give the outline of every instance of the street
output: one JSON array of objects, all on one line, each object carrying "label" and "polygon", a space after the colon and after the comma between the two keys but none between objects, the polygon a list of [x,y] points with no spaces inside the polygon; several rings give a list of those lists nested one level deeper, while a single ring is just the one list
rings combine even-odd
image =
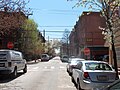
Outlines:
[{"label": "street", "polygon": [[14,79],[10,79],[6,78],[4,79],[0,79],[0,90],[76,90],[76,88],[72,81],[71,82],[71,77],[69,75],[66,70],[66,64],[68,63],[63,63],[61,62],[59,57],[56,57],[47,62],[43,62],[35,63],[28,64],[28,72],[24,74],[21,72],[19,72],[18,77]]}]

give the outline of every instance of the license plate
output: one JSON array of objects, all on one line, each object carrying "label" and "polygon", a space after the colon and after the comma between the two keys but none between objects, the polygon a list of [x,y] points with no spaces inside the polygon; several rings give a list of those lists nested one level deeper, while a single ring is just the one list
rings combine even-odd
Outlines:
[{"label": "license plate", "polygon": [[96,78],[100,81],[107,81],[108,79],[108,77],[104,75],[101,75]]}]

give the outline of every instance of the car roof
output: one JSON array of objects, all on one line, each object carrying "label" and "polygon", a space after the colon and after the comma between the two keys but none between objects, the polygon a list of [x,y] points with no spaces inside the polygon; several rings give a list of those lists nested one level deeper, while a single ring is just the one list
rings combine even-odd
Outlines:
[{"label": "car roof", "polygon": [[15,51],[15,50],[3,49],[0,50],[1,51]]},{"label": "car roof", "polygon": [[109,64],[106,62],[102,61],[90,60],[82,60],[84,61],[80,61],[84,63],[89,62],[93,62],[100,63],[104,63]]},{"label": "car roof", "polygon": [[71,60],[84,60],[86,59],[80,58],[71,58]]}]

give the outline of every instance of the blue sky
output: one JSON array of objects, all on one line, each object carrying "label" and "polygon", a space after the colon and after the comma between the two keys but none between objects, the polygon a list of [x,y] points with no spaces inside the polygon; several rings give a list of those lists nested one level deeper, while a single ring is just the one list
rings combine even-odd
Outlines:
[{"label": "blue sky", "polygon": [[69,1],[69,2],[66,0],[30,0],[29,4],[27,6],[30,8],[32,8],[33,13],[34,14],[28,17],[34,19],[34,21],[38,24],[38,28],[43,34],[43,30],[45,30],[46,31],[45,36],[45,37],[47,40],[49,36],[49,40],[50,39],[62,38],[63,32],[48,32],[51,31],[64,31],[65,29],[69,29],[67,30],[71,31],[73,27],[76,23],[76,22],[83,11],[84,10],[86,10],[80,7],[71,8],[76,4],[76,1],[78,0],[73,1]]}]

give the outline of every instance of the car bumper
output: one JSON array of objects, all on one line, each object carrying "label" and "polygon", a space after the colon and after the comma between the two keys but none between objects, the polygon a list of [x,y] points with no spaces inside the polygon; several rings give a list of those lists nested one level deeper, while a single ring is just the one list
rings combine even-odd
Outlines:
[{"label": "car bumper", "polygon": [[12,70],[0,70],[0,75],[11,74],[12,72]]},{"label": "car bumper", "polygon": [[49,59],[41,59],[41,61],[49,61]]},{"label": "car bumper", "polygon": [[80,83],[82,89],[86,89],[95,90],[99,90],[99,88],[100,88],[108,85],[113,82],[102,82],[104,83],[97,82],[93,82],[85,80],[82,80],[84,81]]}]

